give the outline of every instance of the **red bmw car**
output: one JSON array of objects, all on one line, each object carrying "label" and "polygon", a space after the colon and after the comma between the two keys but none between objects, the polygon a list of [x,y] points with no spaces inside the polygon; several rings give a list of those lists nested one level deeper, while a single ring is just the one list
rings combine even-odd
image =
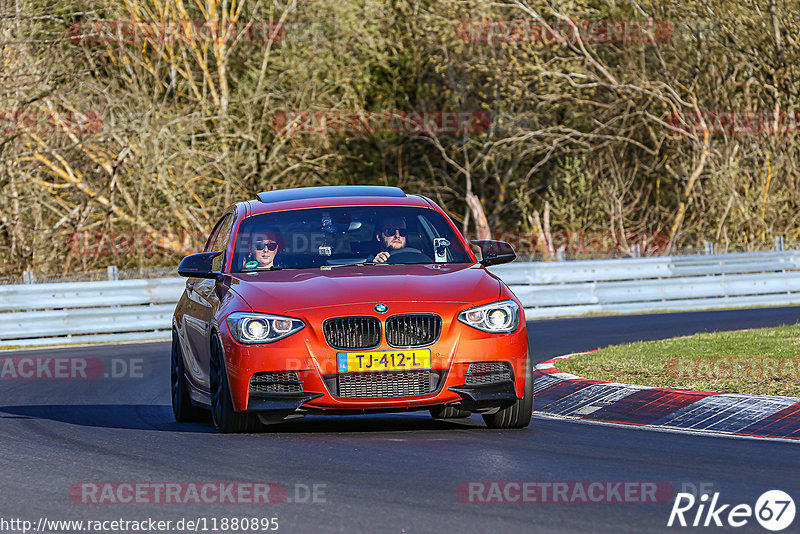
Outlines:
[{"label": "red bmw car", "polygon": [[[237,203],[226,211],[208,238],[204,252],[183,258],[178,272],[188,280],[173,317],[171,367],[172,406],[177,422],[207,419],[209,409],[215,427],[222,432],[252,432],[265,425],[308,414],[351,414],[427,410],[436,418],[466,417],[479,412],[490,428],[521,428],[530,423],[533,401],[532,373],[523,309],[515,295],[485,266],[513,261],[516,256],[509,244],[496,241],[466,241],[449,218],[432,200],[391,187],[343,186],[289,189],[260,193],[255,200]],[[470,245],[481,252],[479,261]]]}]

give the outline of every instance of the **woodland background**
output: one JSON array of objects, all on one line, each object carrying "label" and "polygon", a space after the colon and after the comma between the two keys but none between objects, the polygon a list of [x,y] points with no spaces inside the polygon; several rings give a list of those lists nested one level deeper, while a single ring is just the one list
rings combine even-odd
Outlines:
[{"label": "woodland background", "polygon": [[[28,270],[51,275],[117,265],[123,269],[175,265],[179,256],[196,249],[228,204],[274,188],[337,184],[390,184],[436,199],[468,235],[515,235],[518,249],[547,256],[564,246],[569,253],[610,251],[627,254],[637,242],[645,255],[691,249],[713,240],[720,251],[755,250],[771,246],[779,235],[792,247],[800,240],[800,148],[794,116],[800,94],[800,8],[791,0],[572,0],[491,2],[446,0],[0,0],[0,277]],[[489,127],[480,132],[297,132],[276,125],[275,114],[289,110],[393,111],[450,110],[486,113]],[[565,29],[589,21],[655,21],[653,39],[539,39],[464,35],[465,22],[512,20]],[[220,28],[213,39],[185,32],[182,37],[144,29],[185,25],[188,20]],[[757,125],[719,123],[726,112],[760,117]],[[280,29],[271,39],[247,29],[250,22]]]}]

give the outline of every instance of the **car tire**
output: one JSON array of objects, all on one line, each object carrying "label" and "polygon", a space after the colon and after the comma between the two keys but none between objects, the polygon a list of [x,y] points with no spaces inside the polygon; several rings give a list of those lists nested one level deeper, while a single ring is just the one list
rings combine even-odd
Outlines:
[{"label": "car tire", "polygon": [[256,432],[264,428],[256,414],[234,411],[222,347],[218,338],[213,335],[211,344],[210,367],[211,413],[214,426],[220,433],[245,433]]},{"label": "car tire", "polygon": [[171,389],[172,405],[174,417],[177,422],[194,422],[208,420],[208,412],[191,404],[189,390],[185,375],[185,368],[177,332],[173,329],[172,334],[171,357]]},{"label": "car tire", "polygon": [[529,349],[526,361],[526,372],[524,394],[523,398],[518,400],[512,405],[493,414],[484,414],[482,416],[488,428],[496,429],[519,428],[523,428],[529,425],[531,420],[533,407],[533,373],[531,355]]},{"label": "car tire", "polygon": [[446,406],[444,407],[439,407],[431,409],[430,412],[431,416],[435,419],[445,419],[466,418],[471,416],[472,412],[467,410],[461,410],[452,406]]}]

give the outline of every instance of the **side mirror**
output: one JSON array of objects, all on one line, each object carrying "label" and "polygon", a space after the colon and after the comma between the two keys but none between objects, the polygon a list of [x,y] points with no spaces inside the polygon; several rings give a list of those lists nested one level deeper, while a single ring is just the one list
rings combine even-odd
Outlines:
[{"label": "side mirror", "polygon": [[178,268],[179,275],[192,278],[202,278],[215,279],[219,277],[220,273],[213,271],[212,262],[213,258],[223,253],[221,252],[204,252],[187,256],[181,262]]},{"label": "side mirror", "polygon": [[475,245],[479,248],[482,258],[480,262],[483,266],[488,266],[506,263],[514,261],[517,256],[510,244],[502,241],[486,240],[474,240],[469,243]]}]

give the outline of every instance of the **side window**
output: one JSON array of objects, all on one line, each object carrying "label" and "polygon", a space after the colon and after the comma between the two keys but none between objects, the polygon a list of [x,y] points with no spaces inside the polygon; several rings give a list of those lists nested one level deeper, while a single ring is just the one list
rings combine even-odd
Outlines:
[{"label": "side window", "polygon": [[204,248],[204,252],[211,252],[215,250],[214,246],[220,232],[220,230],[223,226],[230,214],[226,214],[217,222],[210,236],[207,241],[206,247]]},{"label": "side window", "polygon": [[[235,213],[228,213],[226,217],[225,221],[223,222],[213,245],[212,251],[225,251],[231,236],[231,232],[234,221],[236,220]],[[221,271],[225,260],[225,255],[221,254],[212,260],[212,267],[215,272]]]}]

